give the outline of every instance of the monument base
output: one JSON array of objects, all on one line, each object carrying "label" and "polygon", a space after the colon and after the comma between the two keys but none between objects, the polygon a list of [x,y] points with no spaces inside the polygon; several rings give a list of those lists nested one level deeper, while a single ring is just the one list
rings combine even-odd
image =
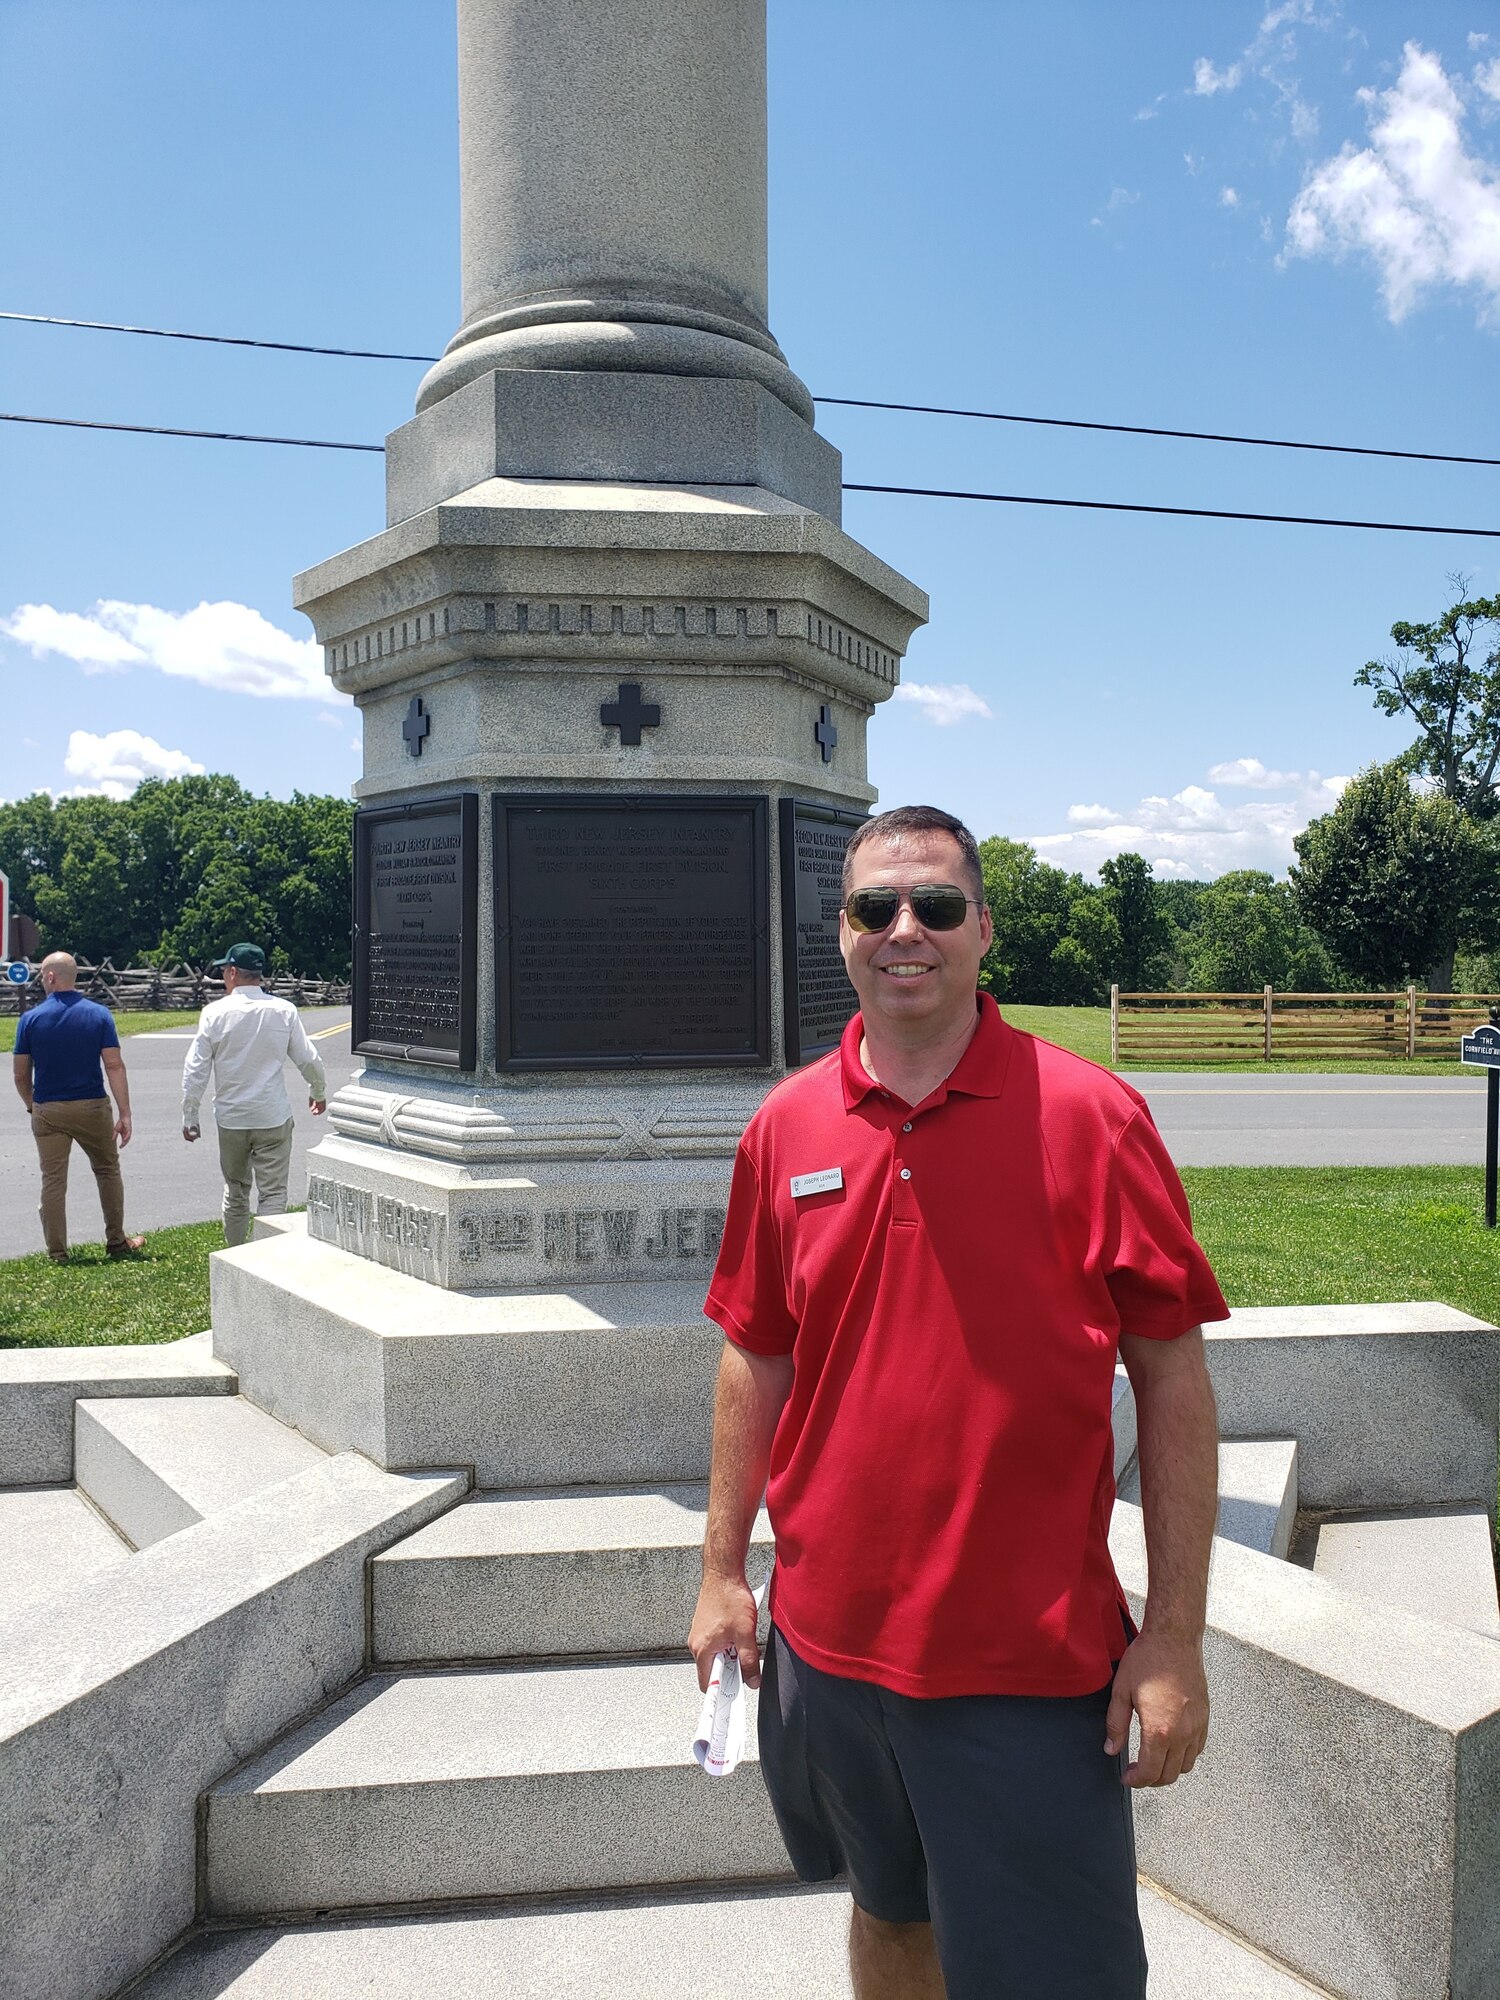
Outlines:
[{"label": "monument base", "polygon": [[530,1162],[516,1169],[459,1165],[335,1139],[324,1142],[310,1158],[307,1231],[315,1240],[448,1290],[547,1288],[567,1281],[696,1279],[702,1292],[712,1271],[725,1218],[726,1173],[720,1160],[598,1160],[576,1163]]},{"label": "monument base", "polygon": [[235,1369],[243,1395],[330,1452],[353,1448],[385,1468],[472,1465],[476,1484],[494,1489],[703,1479],[707,1473],[709,1405],[723,1337],[702,1315],[703,1280],[592,1284],[566,1289],[437,1293],[423,1280],[311,1238],[295,1219],[272,1238],[218,1254],[212,1261],[214,1355]]}]

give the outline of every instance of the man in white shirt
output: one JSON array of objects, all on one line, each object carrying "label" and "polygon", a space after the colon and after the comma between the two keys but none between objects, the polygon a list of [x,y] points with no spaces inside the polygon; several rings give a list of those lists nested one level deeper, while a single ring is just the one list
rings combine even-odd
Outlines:
[{"label": "man in white shirt", "polygon": [[225,994],[204,1009],[183,1069],[183,1138],[190,1143],[200,1138],[200,1105],[211,1074],[214,1082],[220,1161],[224,1178],[223,1227],[227,1246],[242,1244],[249,1236],[251,1187],[254,1182],[258,1215],[285,1212],[294,1125],[282,1071],[289,1058],[307,1079],[313,1115],[322,1115],[326,1101],[326,1073],[292,1003],[264,990],[265,952],[254,943],[239,943],[214,965],[222,970]]}]

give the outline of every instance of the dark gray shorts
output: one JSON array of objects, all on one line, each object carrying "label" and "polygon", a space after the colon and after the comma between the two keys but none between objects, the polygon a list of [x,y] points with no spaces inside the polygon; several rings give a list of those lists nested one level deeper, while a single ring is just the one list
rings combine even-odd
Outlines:
[{"label": "dark gray shorts", "polygon": [[759,1718],[760,1761],[796,1873],[807,1882],[844,1877],[859,1908],[888,1923],[931,1922],[949,2000],[1146,2000],[1147,1963],[1136,1903],[1136,1867],[1130,1792],[1121,1783],[1125,1757],[1108,1758],[1102,1750],[1110,1688],[1080,1698],[984,1696],[917,1699],[815,1669],[800,1659],[774,1626],[765,1651]]}]

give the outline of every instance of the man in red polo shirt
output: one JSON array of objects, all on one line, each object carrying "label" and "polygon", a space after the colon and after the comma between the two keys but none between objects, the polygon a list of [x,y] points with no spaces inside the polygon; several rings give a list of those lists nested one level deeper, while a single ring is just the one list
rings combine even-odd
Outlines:
[{"label": "man in red polo shirt", "polygon": [[[849,843],[841,944],[861,1006],[839,1050],[779,1084],[749,1125],[736,1158],[725,1236],[705,1311],[727,1334],[717,1392],[704,1579],[689,1641],[704,1683],[715,1651],[733,1646],[760,1701],[761,1762],[794,1865],[805,1880],[845,1877],[854,1898],[849,1958],[858,2000],[1145,2000],[1146,1961],[1136,1909],[1131,1787],[1173,1783],[1202,1753],[1209,1719],[1202,1650],[1209,1551],[1216,1512],[1216,1422],[1199,1327],[1228,1311],[1192,1231],[1183,1190],[1140,1096],[1112,1074],[1009,1027],[975,985],[992,932],[973,835],[951,815],[920,806],[874,818]],[[1112,1382],[1118,1353],[1135,1389],[1151,1592],[1137,1636],[1107,1550],[1113,1492]],[[763,1490],[777,1538],[770,1637],[762,1664],[744,1564]],[[1139,1755],[1125,1764],[1132,1713],[1140,1720]]]}]

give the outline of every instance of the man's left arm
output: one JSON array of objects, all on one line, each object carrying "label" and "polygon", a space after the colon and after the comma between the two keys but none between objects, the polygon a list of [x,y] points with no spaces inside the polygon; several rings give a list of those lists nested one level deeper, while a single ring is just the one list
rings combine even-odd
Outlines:
[{"label": "man's left arm", "polygon": [[290,1029],[288,1054],[306,1079],[309,1091],[309,1103],[315,1115],[321,1115],[325,1109],[327,1097],[326,1071],[299,1018],[294,1018]]},{"label": "man's left arm", "polygon": [[27,1112],[31,1112],[33,1108],[33,1068],[32,1059],[29,1054],[14,1054],[13,1059],[13,1082]]},{"label": "man's left arm", "polygon": [[130,1143],[133,1127],[128,1080],[122,1053],[117,1045],[101,1049],[101,1061],[106,1083],[115,1102],[116,1114],[114,1133],[119,1146],[123,1148]]},{"label": "man's left arm", "polygon": [[1200,1327],[1171,1340],[1122,1334],[1119,1347],[1136,1397],[1139,1460],[1149,1585],[1140,1633],[1118,1664],[1106,1725],[1106,1754],[1116,1755],[1127,1743],[1132,1710],[1140,1721],[1139,1753],[1124,1776],[1131,1787],[1166,1786],[1191,1769],[1207,1742],[1209,1707],[1202,1653],[1210,1553],[1217,1512],[1217,1416]]}]

